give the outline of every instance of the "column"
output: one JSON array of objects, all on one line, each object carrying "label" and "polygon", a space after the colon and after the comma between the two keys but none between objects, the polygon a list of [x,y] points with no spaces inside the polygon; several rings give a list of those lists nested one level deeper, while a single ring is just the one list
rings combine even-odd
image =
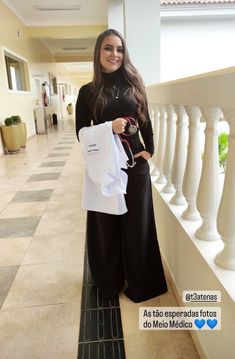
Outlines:
[{"label": "column", "polygon": [[194,106],[196,107],[185,106],[186,112],[189,118],[189,136],[187,157],[184,177],[183,182],[183,193],[187,202],[188,206],[186,210],[182,215],[183,219],[195,221],[200,219],[200,216],[197,210],[196,205],[196,199],[199,182],[200,178],[201,170],[201,162],[200,139],[200,124],[201,112],[198,106]]},{"label": "column", "polygon": [[206,123],[205,136],[205,143],[201,176],[197,196],[197,207],[202,219],[202,224],[195,233],[196,237],[203,240],[216,240],[220,238],[218,233],[216,224],[218,208],[221,194],[220,188],[219,171],[218,144],[218,131],[217,129],[219,120],[222,116],[222,112],[220,108],[210,108],[201,110]]},{"label": "column", "polygon": [[184,173],[185,169],[187,154],[188,132],[187,126],[188,122],[188,117],[183,106],[175,105],[174,109],[177,115],[176,130],[176,139],[174,155],[172,170],[171,176],[171,180],[173,184],[175,189],[175,193],[170,202],[177,205],[185,205],[186,203],[182,190],[183,180]]},{"label": "column", "polygon": [[116,30],[122,34],[124,37],[124,10],[123,1],[121,0],[107,0],[108,10],[108,28],[111,28]]},{"label": "column", "polygon": [[171,104],[166,106],[167,118],[167,131],[166,138],[165,153],[163,165],[163,172],[166,178],[167,182],[163,189],[163,192],[168,193],[172,193],[174,192],[174,188],[171,181],[171,173],[173,160],[175,143],[176,129],[176,115]]},{"label": "column", "polygon": [[158,83],[160,78],[160,0],[147,0],[143,2],[143,0],[124,0],[124,18],[125,36],[131,60],[140,73],[146,85]]},{"label": "column", "polygon": [[226,120],[228,121],[230,128],[230,132],[228,140],[228,156],[226,169],[223,189],[222,196],[219,208],[217,222],[218,230],[224,243],[224,249],[216,256],[215,261],[218,265],[224,268],[231,270],[235,270],[235,219],[234,215],[235,211],[235,147],[235,110],[228,110],[222,109]]},{"label": "column", "polygon": [[158,107],[160,115],[159,120],[160,125],[159,126],[159,140],[158,145],[157,162],[156,160],[157,167],[159,171],[159,176],[157,179],[156,183],[161,184],[167,183],[165,177],[163,173],[163,162],[165,153],[166,133],[166,118],[167,116],[164,105],[159,105]]}]

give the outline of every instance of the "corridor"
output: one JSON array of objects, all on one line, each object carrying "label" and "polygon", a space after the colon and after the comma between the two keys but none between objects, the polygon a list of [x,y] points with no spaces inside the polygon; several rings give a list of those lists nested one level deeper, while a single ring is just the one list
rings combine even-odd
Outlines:
[{"label": "corridor", "polygon": [[[0,161],[0,324],[0,359],[122,359],[200,359],[190,335],[186,330],[166,330],[142,331],[138,330],[138,319],[139,307],[177,306],[177,302],[169,283],[168,293],[143,303],[134,304],[121,293],[119,300],[109,303],[100,298],[89,277],[85,253],[85,234],[86,212],[80,209],[84,165],[74,130],[74,119],[70,116],[58,122],[58,126],[49,127],[47,134],[34,136],[28,140],[26,149],[19,154],[1,156]],[[115,323],[112,323],[112,314],[108,320],[103,319],[104,324],[110,328],[103,327],[103,337],[101,335],[99,318],[106,312],[114,313]]]}]

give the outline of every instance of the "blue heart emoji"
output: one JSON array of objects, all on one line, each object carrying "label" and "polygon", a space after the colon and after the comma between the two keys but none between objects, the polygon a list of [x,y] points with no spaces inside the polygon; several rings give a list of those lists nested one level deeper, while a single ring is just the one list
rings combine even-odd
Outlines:
[{"label": "blue heart emoji", "polygon": [[200,319],[196,319],[194,322],[196,326],[200,329],[205,325],[205,320],[204,319],[198,320]]},{"label": "blue heart emoji", "polygon": [[212,319],[214,320],[208,319],[207,321],[207,325],[212,329],[217,325],[217,319]]}]

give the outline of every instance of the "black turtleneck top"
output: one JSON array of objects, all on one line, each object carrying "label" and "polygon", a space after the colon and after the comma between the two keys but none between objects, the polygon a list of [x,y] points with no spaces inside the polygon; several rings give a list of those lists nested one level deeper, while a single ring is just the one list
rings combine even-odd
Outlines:
[{"label": "black turtleneck top", "polygon": [[[105,122],[114,120],[121,117],[133,117],[138,121],[139,125],[139,131],[136,133],[128,137],[128,141],[132,150],[133,154],[135,154],[145,149],[152,155],[154,152],[154,147],[153,134],[151,122],[148,113],[147,115],[146,122],[141,124],[138,118],[136,101],[135,98],[130,99],[125,95],[125,91],[128,89],[129,85],[123,77],[121,68],[117,71],[110,73],[103,73],[105,86],[108,90],[108,96],[107,103],[104,108],[102,116],[98,114],[98,118],[94,124],[100,124]],[[79,130],[83,127],[91,126],[92,121],[91,104],[91,99],[90,95],[91,91],[91,82],[81,87],[76,104],[76,131],[77,137]],[[143,143],[140,141],[139,132],[140,131]]]}]

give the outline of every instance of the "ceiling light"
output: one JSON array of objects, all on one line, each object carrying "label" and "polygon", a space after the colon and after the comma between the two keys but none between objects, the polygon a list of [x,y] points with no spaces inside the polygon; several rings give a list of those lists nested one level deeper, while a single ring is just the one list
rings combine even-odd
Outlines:
[{"label": "ceiling light", "polygon": [[87,50],[87,47],[64,47],[61,49],[66,50]]},{"label": "ceiling light", "polygon": [[69,11],[80,10],[81,8],[81,6],[79,5],[75,6],[68,6],[58,7],[42,6],[35,6],[35,9],[38,11]]}]

